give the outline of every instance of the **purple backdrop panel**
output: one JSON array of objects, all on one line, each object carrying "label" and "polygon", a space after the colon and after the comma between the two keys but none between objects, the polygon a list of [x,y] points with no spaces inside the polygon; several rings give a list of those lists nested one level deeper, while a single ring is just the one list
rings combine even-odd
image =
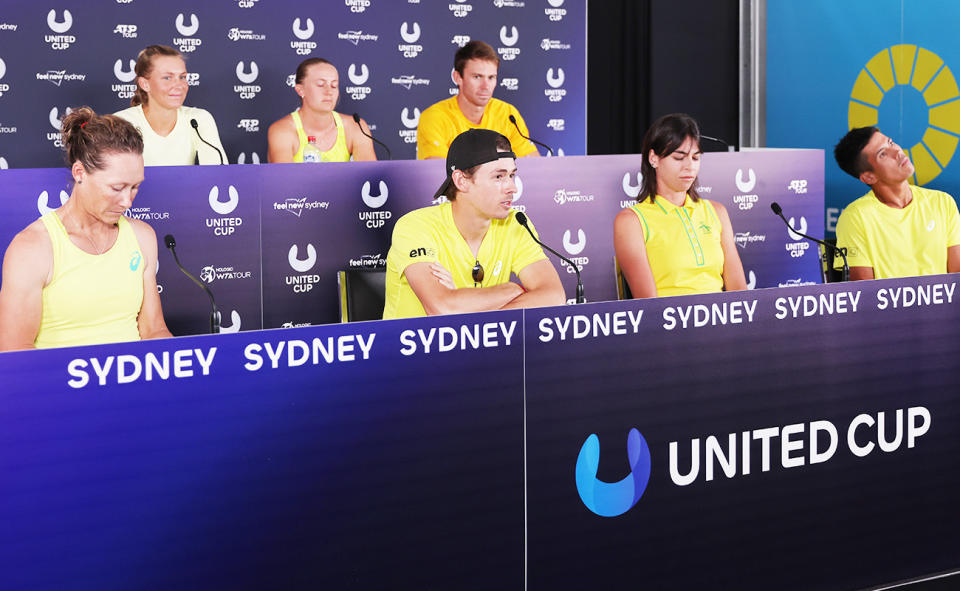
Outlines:
[{"label": "purple backdrop panel", "polygon": [[221,313],[224,333],[262,328],[260,288],[261,283],[259,174],[256,167],[231,166],[227,167],[147,167],[145,180],[129,215],[147,221],[155,230],[160,244],[158,278],[165,318],[173,334],[195,334],[209,332],[210,304],[205,293],[185,277],[176,266],[173,256],[164,246],[164,235],[171,234],[176,238],[178,255],[185,268],[205,283],[214,294]]},{"label": "purple backdrop panel", "polygon": [[187,57],[190,89],[186,104],[207,109],[215,117],[229,160],[242,163],[266,162],[267,126],[299,106],[292,79],[297,64],[309,56],[330,59],[339,69],[341,98],[338,110],[348,115],[359,111],[378,138],[391,147],[395,159],[413,159],[420,112],[457,91],[450,78],[455,50],[472,38],[489,42],[501,57],[496,97],[514,104],[525,118],[532,136],[572,155],[586,152],[586,0],[493,1],[463,0],[441,2],[386,0],[335,0],[316,4],[289,0],[237,0],[213,3],[172,0],[161,3],[136,0],[54,6],[19,0],[5,0],[0,18],[0,167],[59,166],[57,122],[69,108],[87,104],[103,114],[126,108],[136,86],[131,62],[146,44],[164,44],[176,47]]},{"label": "purple backdrop panel", "polygon": [[264,293],[264,326],[277,327],[335,322],[339,319],[338,304],[337,272],[349,268],[384,269],[392,228],[397,218],[412,209],[430,204],[430,199],[442,180],[443,164],[439,161],[402,162],[347,163],[318,166],[280,165],[260,167],[262,195]]}]

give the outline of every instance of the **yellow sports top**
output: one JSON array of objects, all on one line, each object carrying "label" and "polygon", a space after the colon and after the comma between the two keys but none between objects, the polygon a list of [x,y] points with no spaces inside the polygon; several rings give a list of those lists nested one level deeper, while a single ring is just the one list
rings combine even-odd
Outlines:
[{"label": "yellow sports top", "polygon": [[450,145],[459,134],[470,129],[479,128],[493,130],[507,137],[510,141],[513,151],[518,158],[536,152],[535,145],[521,136],[517,129],[509,120],[509,116],[513,114],[523,135],[530,136],[523,119],[515,107],[501,100],[491,98],[487,104],[479,124],[474,124],[463,115],[457,103],[457,95],[432,105],[421,113],[417,130],[417,158],[422,159],[438,157],[445,158]]},{"label": "yellow sports top", "polygon": [[[846,247],[848,262],[851,267],[872,267],[876,278],[901,277],[947,273],[947,247],[960,245],[960,217],[955,200],[947,193],[910,185],[913,199],[903,210],[888,206],[877,199],[872,190],[844,208],[836,224],[837,247]],[[842,268],[842,257],[835,257],[835,267]]]},{"label": "yellow sports top", "polygon": [[647,256],[659,296],[687,295],[722,291],[724,256],[721,244],[721,224],[712,203],[704,198],[696,202],[688,194],[681,208],[659,195],[654,202],[646,199],[630,208],[640,220],[643,231]]},{"label": "yellow sports top", "polygon": [[63,347],[140,340],[137,321],[143,298],[143,273],[146,264],[131,225],[125,217],[120,217],[118,238],[110,249],[99,255],[87,253],[73,244],[56,212],[51,212],[40,218],[50,237],[53,248],[53,278],[42,290],[42,321],[34,345],[38,348]]},{"label": "yellow sports top", "polygon": [[475,257],[453,221],[451,203],[445,202],[439,205],[418,209],[404,215],[396,222],[387,259],[384,319],[425,316],[424,308],[407,281],[404,271],[411,264],[425,262],[437,262],[451,272],[456,288],[474,287],[472,269],[477,261],[484,269],[484,279],[476,287],[490,287],[510,281],[511,273],[517,274],[530,264],[546,258],[541,248],[515,219],[515,212],[511,211],[506,219],[493,219]]},{"label": "yellow sports top", "polygon": [[[321,153],[321,162],[344,162],[349,161],[351,156],[346,141],[345,133],[341,117],[338,113],[334,111],[333,115],[337,130],[337,136],[333,146],[328,150]],[[299,146],[298,150],[294,156],[294,163],[304,163],[304,151],[305,147],[308,143],[308,138],[303,127],[301,118],[298,110],[291,113],[292,118],[295,124],[299,142]]]}]

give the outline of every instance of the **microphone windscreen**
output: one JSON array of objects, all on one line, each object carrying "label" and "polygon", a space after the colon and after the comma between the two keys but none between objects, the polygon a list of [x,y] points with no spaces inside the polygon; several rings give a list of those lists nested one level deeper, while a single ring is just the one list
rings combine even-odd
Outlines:
[{"label": "microphone windscreen", "polygon": [[191,119],[190,122],[191,125],[194,129],[198,129],[198,123],[196,119]]},{"label": "microphone windscreen", "polygon": [[353,119],[359,126],[360,124],[360,118],[359,114],[355,112],[354,114],[353,112]]},{"label": "microphone windscreen", "polygon": [[515,125],[517,125],[516,119],[513,114],[510,114],[509,117],[509,121]]},{"label": "microphone windscreen", "polygon": [[172,234],[167,234],[164,238],[165,246],[169,249],[173,248],[177,245],[176,244],[175,240]]},{"label": "microphone windscreen", "polygon": [[780,206],[777,202],[772,202],[771,204],[771,208],[774,213],[778,216],[782,214],[782,210]]},{"label": "microphone windscreen", "polygon": [[526,227],[528,222],[526,217],[524,213],[523,212],[517,211],[515,215],[516,219],[522,226]]}]

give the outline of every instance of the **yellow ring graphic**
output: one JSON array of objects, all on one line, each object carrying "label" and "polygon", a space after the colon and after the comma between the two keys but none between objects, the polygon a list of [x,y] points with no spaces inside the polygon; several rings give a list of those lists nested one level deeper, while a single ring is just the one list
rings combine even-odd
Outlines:
[{"label": "yellow ring graphic", "polygon": [[880,105],[886,93],[896,86],[911,86],[921,93],[928,107],[928,125],[921,141],[906,150],[915,165],[914,184],[923,185],[937,177],[952,159],[960,139],[960,100],[960,90],[950,69],[938,55],[924,48],[908,44],[900,44],[884,49],[871,58],[860,72],[852,90],[848,113],[849,128],[877,125]]}]

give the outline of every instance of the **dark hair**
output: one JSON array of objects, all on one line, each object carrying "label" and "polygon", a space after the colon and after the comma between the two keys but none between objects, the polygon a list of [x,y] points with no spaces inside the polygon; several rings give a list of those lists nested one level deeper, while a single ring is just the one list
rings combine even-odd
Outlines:
[{"label": "dark hair", "polygon": [[[496,150],[502,152],[508,152],[512,151],[512,147],[508,138],[499,133],[496,142]],[[450,182],[443,194],[447,199],[451,201],[455,200],[458,192],[456,185],[452,182]],[[462,171],[465,177],[472,178],[480,167],[483,165],[474,166]]]},{"label": "dark hair", "polygon": [[[636,201],[640,202],[647,198],[653,203],[657,192],[657,182],[656,169],[649,163],[649,154],[651,150],[661,159],[678,150],[687,138],[691,138],[699,149],[700,143],[700,132],[697,122],[687,114],[675,113],[662,116],[657,119],[647,131],[642,142],[642,160],[641,164],[642,182],[641,189]],[[697,178],[687,192],[695,203],[700,198],[696,190]]]},{"label": "dark hair", "polygon": [[474,40],[467,43],[455,53],[454,62],[454,69],[462,76],[466,62],[472,59],[476,59],[494,62],[499,69],[499,57],[495,50],[488,44],[482,41]]},{"label": "dark hair", "polygon": [[311,66],[319,64],[327,64],[335,68],[331,62],[325,59],[317,57],[309,58],[301,62],[296,69],[295,79],[295,83],[298,84],[302,82],[306,75],[307,71]]},{"label": "dark hair", "polygon": [[[149,76],[153,68],[152,59],[157,56],[178,57],[184,59],[182,54],[172,47],[161,45],[151,45],[141,50],[138,55],[134,69],[135,74],[139,78]],[[137,81],[135,92],[130,102],[131,106],[144,105],[148,104],[148,95],[140,86]]]},{"label": "dark hair", "polygon": [[844,135],[834,147],[834,156],[837,163],[842,170],[855,178],[859,179],[861,173],[870,169],[868,158],[864,153],[864,149],[875,133],[879,132],[878,128],[873,126],[852,129]]},{"label": "dark hair", "polygon": [[61,130],[67,164],[70,166],[79,161],[88,172],[103,168],[103,156],[107,153],[143,153],[143,140],[139,131],[129,122],[115,115],[97,115],[90,107],[80,107],[63,117]]}]

